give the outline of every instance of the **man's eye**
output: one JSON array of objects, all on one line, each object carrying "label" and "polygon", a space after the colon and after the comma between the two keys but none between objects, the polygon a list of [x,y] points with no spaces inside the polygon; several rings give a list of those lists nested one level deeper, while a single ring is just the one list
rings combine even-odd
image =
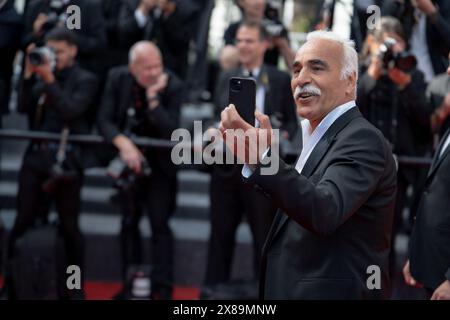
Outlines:
[{"label": "man's eye", "polygon": [[312,67],[313,71],[320,71],[324,69],[320,67],[313,67],[313,69]]}]

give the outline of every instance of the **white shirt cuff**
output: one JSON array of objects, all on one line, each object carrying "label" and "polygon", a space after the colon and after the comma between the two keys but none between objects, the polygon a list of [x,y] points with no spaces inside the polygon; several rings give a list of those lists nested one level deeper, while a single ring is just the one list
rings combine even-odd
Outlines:
[{"label": "white shirt cuff", "polygon": [[[250,165],[244,164],[243,168],[242,169],[241,173],[244,178],[248,178],[253,174],[253,170],[248,166]],[[262,159],[264,159],[267,155],[270,149],[269,147],[263,154],[261,158]]]},{"label": "white shirt cuff", "polygon": [[134,13],[134,16],[139,27],[142,28],[147,24],[148,18],[148,17],[143,14],[139,9],[136,9]]}]

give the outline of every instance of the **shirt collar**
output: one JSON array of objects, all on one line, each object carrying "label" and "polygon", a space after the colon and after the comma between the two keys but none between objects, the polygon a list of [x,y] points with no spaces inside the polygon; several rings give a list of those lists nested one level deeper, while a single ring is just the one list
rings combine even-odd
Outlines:
[{"label": "shirt collar", "polygon": [[[352,108],[356,106],[356,104],[354,100],[348,102],[336,107],[325,116],[316,128],[315,130],[325,133],[328,129],[339,117]],[[310,137],[313,133],[309,120],[306,119],[302,121],[302,128],[304,139]]]}]

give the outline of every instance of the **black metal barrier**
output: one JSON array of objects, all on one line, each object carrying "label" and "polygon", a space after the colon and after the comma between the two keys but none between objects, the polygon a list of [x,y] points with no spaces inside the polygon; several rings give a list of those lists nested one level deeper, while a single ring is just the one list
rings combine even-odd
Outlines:
[{"label": "black metal barrier", "polygon": [[[0,129],[0,139],[14,139],[40,141],[60,141],[61,135],[57,133],[53,133],[38,131],[19,130],[11,129]],[[155,148],[164,148],[171,149],[180,142],[161,139],[141,137],[132,137],[131,139],[137,146]],[[405,166],[424,167],[431,166],[432,158],[420,157],[398,156],[397,159],[398,163]],[[103,144],[107,143],[103,137],[98,135],[92,135],[71,134],[68,139],[68,142],[87,144]],[[299,155],[292,149],[284,153],[285,155],[294,156]],[[186,145],[186,147],[193,147],[190,145]]]}]

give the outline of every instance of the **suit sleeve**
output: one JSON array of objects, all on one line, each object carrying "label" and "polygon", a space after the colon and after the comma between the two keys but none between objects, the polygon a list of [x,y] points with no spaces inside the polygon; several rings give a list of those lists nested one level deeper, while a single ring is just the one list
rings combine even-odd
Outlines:
[{"label": "suit sleeve", "polygon": [[280,165],[278,172],[274,175],[261,175],[261,167],[257,168],[251,177],[243,180],[255,185],[269,195],[276,205],[292,219],[307,229],[321,236],[327,236],[332,234],[364,204],[376,188],[384,172],[389,155],[381,138],[373,130],[367,129],[358,130],[357,137],[349,137],[341,142],[339,146],[334,147],[336,153],[332,162],[320,178],[314,175],[308,179],[300,174],[293,168],[287,165],[273,153],[271,161],[278,161]]},{"label": "suit sleeve", "polygon": [[98,84],[97,79],[94,75],[90,74],[78,78],[74,88],[70,92],[64,91],[56,81],[50,85],[46,85],[44,90],[47,96],[47,100],[49,101],[49,106],[57,112],[63,121],[70,121],[79,117],[85,113],[92,104],[96,95]]},{"label": "suit sleeve", "polygon": [[[79,50],[82,53],[90,55],[97,53],[106,48],[107,41],[106,36],[106,25],[101,6],[98,1],[86,1],[86,7],[82,14],[82,27],[77,34],[77,39]],[[83,14],[85,14],[87,18],[83,19]]]},{"label": "suit sleeve", "polygon": [[[131,4],[130,1],[123,1],[119,12],[118,27],[118,36],[120,45],[125,48],[128,48],[138,41],[143,39],[144,35],[144,28],[140,28],[137,23],[134,14],[136,7]],[[152,19],[151,14],[148,19]]]},{"label": "suit sleeve", "polygon": [[176,9],[171,15],[164,19],[164,36],[167,43],[173,45],[175,50],[182,43],[189,42],[193,33],[193,23],[199,11],[197,5],[192,2],[188,1],[178,1],[176,5]]},{"label": "suit sleeve", "polygon": [[98,112],[97,119],[97,123],[100,134],[105,138],[107,142],[111,142],[115,137],[121,133],[119,129],[118,125],[115,120],[115,116],[117,112],[119,100],[118,93],[119,95],[120,91],[117,85],[117,75],[114,69],[109,72],[103,93],[102,100]]},{"label": "suit sleeve", "polygon": [[426,96],[426,85],[424,81],[424,77],[422,73],[416,70],[412,74],[412,78],[411,83],[402,90],[399,91],[399,102],[402,103],[404,108],[408,111],[411,119],[415,125],[414,127],[418,129],[416,136],[423,141],[426,141],[431,138],[431,131],[430,118],[432,111],[427,103]]}]

